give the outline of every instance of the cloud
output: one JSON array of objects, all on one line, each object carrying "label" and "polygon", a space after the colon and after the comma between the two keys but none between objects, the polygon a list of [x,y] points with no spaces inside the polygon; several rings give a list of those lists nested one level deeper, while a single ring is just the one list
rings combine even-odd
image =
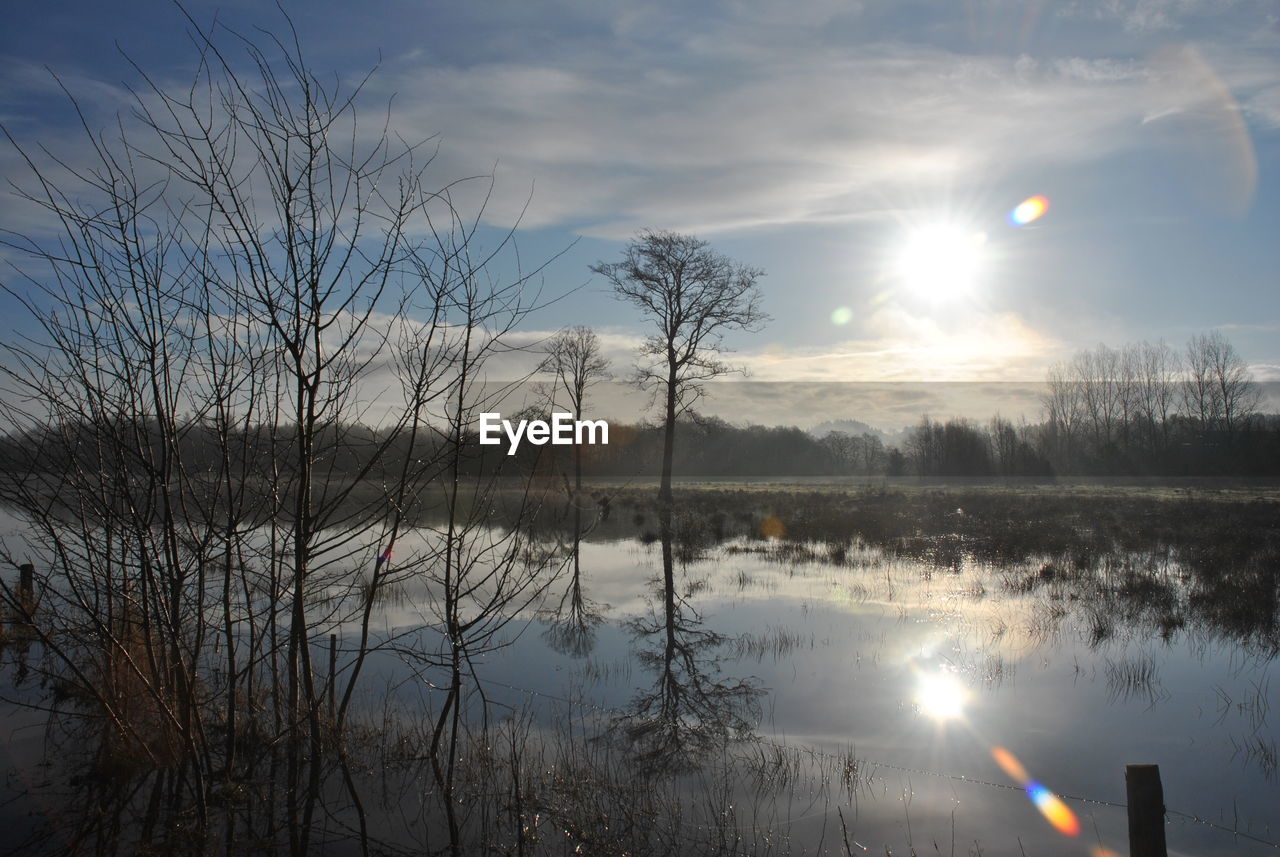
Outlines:
[{"label": "cloud", "polygon": [[[1137,60],[979,56],[895,43],[752,55],[750,43],[706,48],[695,63],[670,66],[629,56],[615,60],[595,53],[560,57],[556,64],[490,63],[461,69],[415,65],[397,69],[381,85],[398,92],[396,116],[402,130],[438,133],[445,170],[464,175],[498,164],[499,194],[490,213],[499,222],[512,219],[536,186],[525,226],[573,225],[585,234],[618,239],[655,222],[688,231],[709,232],[765,225],[856,218],[937,188],[974,178],[1092,163],[1111,154],[1169,142],[1164,130],[1143,125],[1153,106],[1150,69]],[[1260,84],[1253,109],[1269,115],[1278,97]]]},{"label": "cloud", "polygon": [[1057,11],[1060,16],[1119,22],[1125,31],[1132,34],[1164,34],[1181,31],[1192,25],[1215,21],[1222,25],[1231,25],[1243,17],[1238,13],[1260,11],[1266,13],[1271,11],[1266,5],[1255,0],[1072,0],[1058,5]]},{"label": "cloud", "polygon": [[945,316],[918,316],[900,307],[886,306],[875,311],[865,322],[865,337],[822,348],[777,345],[744,359],[753,379],[819,381],[904,381],[917,382],[1034,380],[1041,378],[1049,365],[1063,356],[1063,344],[1036,330],[1012,313],[954,312]]},{"label": "cloud", "polygon": [[[1060,346],[1009,315],[956,314],[953,325],[914,316],[900,309],[884,308],[869,320],[874,336],[821,349],[779,344],[757,352],[727,354],[729,361],[747,367],[747,376],[733,375],[708,384],[696,410],[738,423],[811,426],[824,420],[854,417],[890,431],[916,422],[922,414],[984,420],[998,412],[1009,418],[1037,418],[1040,406],[1040,382],[1049,363],[1062,357]],[[613,328],[597,329],[603,354],[610,362],[613,379],[596,385],[589,395],[591,414],[621,421],[654,418],[650,396],[627,383],[642,337]],[[495,390],[523,378],[494,407],[509,414],[535,401],[545,377],[531,374],[553,330],[526,330],[506,335],[505,348],[487,360],[482,373]],[[371,390],[380,376],[386,389],[397,389],[394,367],[388,365],[383,372],[374,372],[365,382]],[[395,332],[403,320],[385,318],[374,326]],[[394,406],[394,396],[382,405]]]},{"label": "cloud", "polygon": [[[491,404],[511,413],[535,402],[541,393],[535,386],[551,381],[550,375],[534,372],[544,355],[547,344],[558,331],[549,329],[505,330],[497,341],[490,332],[480,329],[472,335],[471,349],[483,359],[470,369],[485,393],[481,397],[499,395]],[[369,333],[359,344],[358,358],[366,364],[359,380],[359,398],[371,404],[366,422],[378,425],[404,405],[403,380],[408,375],[403,368],[400,348],[404,343],[422,339],[427,329],[423,321],[379,312],[370,318]],[[608,361],[610,373],[634,400],[638,393],[624,383],[643,338],[639,336],[609,328],[596,328],[602,357]],[[443,325],[432,336],[441,349],[457,349],[465,332],[462,327]],[[457,379],[454,370],[442,369],[432,382],[432,390],[445,389]]]},{"label": "cloud", "polygon": [[[909,16],[887,0],[811,3],[785,9],[764,0],[734,0],[706,5],[560,2],[534,10],[509,3],[501,14],[462,12],[455,50],[402,50],[370,81],[360,132],[375,134],[391,94],[393,130],[411,141],[433,135],[438,152],[430,175],[444,182],[497,169],[486,219],[505,226],[522,215],[524,227],[562,226],[589,236],[622,238],[647,225],[706,234],[775,225],[884,220],[961,189],[997,187],[1006,177],[1076,169],[1101,176],[1100,162],[1112,155],[1165,148],[1186,158],[1177,180],[1205,179],[1204,195],[1230,211],[1246,208],[1255,179],[1245,133],[1280,128],[1280,72],[1275,32],[1256,25],[1244,40],[1202,43],[1198,54],[1152,61],[1155,39],[1116,38],[1121,28],[1183,39],[1199,34],[1195,22],[1260,21],[1255,4],[1222,0],[1134,0],[1049,5],[1033,0],[997,0],[979,14],[1000,18],[1073,18],[1061,40],[1046,26],[1033,54],[1002,53],[956,36],[951,4],[913,4]],[[792,343],[741,356],[756,378],[925,380],[1035,378],[1061,353],[1061,345],[1013,313],[988,313],[963,319],[922,317],[883,306],[846,342],[825,348]],[[1,112],[20,118],[26,139],[56,139],[55,118],[43,103],[59,97],[39,68],[12,63],[3,68]],[[73,85],[102,115],[127,102],[127,93],[73,72]],[[460,207],[472,212],[491,187],[483,180],[454,190]],[[637,337],[617,334],[615,370],[624,371]],[[1100,45],[1078,37],[1082,21],[1113,36]],[[30,214],[14,209],[6,224],[27,232]],[[518,378],[519,351],[494,366]],[[0,172],[20,173],[9,151]]]},{"label": "cloud", "polygon": [[[622,3],[591,10],[585,33],[573,28],[589,11],[572,2],[560,5],[558,23],[541,23],[537,45],[554,45],[554,52],[520,45],[475,21],[478,61],[447,60],[437,51],[405,50],[372,77],[366,93],[373,108],[393,96],[393,129],[410,140],[432,137],[439,150],[433,174],[443,181],[495,171],[498,179],[485,216],[498,225],[563,226],[596,237],[623,238],[648,225],[704,233],[773,225],[877,218],[941,188],[1019,173],[1095,163],[1111,154],[1167,144],[1179,136],[1163,123],[1142,121],[1190,108],[1151,86],[1153,71],[1136,58],[981,54],[924,43],[907,44],[867,30],[892,11],[886,4],[811,3],[784,13],[762,0],[731,0],[706,13],[660,5],[640,11]],[[1226,85],[1241,88],[1244,114],[1280,127],[1280,90],[1270,42],[1224,54]],[[1149,29],[1223,4],[1145,1],[1072,4],[1070,15],[1141,20]],[[28,66],[11,66],[4,74],[6,86],[26,98],[48,97],[47,84]],[[87,97],[119,108],[123,92],[86,83]],[[464,205],[478,205],[489,189],[483,182],[458,191]],[[821,38],[833,26],[849,39]],[[382,127],[369,120],[366,134]]]},{"label": "cloud", "polygon": [[[1008,419],[1035,421],[1041,419],[1041,386],[1033,383],[1020,384],[825,382],[772,382],[728,380],[708,385],[707,393],[697,404],[699,414],[721,418],[736,424],[785,425],[807,429],[827,421],[855,419],[889,433],[917,423],[924,415],[940,420],[956,416],[984,423],[997,413]],[[589,412],[619,422],[631,422],[658,416],[633,389],[615,382],[594,388],[589,397]]]}]

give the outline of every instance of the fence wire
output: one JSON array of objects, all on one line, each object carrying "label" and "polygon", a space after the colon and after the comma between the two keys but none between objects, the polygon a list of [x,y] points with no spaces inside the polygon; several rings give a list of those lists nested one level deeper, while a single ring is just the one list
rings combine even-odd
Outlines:
[{"label": "fence wire", "polygon": [[[995,782],[975,777],[891,763],[858,757],[853,757],[858,765],[915,774],[980,786],[1016,792],[1024,792],[1021,786]],[[611,716],[625,715],[623,710],[587,701],[521,687],[491,679],[479,679],[482,683],[504,688],[527,696],[540,698]],[[1280,844],[1234,827],[1215,822],[1200,815],[1166,807],[1165,814],[1278,851]],[[755,740],[759,743],[782,750],[800,751],[815,757],[843,762],[848,757],[806,745],[779,741],[759,735]],[[1126,803],[1055,792],[1060,798],[1081,804],[1127,810]]]}]

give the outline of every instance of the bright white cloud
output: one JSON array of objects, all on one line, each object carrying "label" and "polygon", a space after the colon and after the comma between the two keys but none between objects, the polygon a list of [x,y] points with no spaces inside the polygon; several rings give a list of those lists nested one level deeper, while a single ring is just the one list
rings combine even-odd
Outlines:
[{"label": "bright white cloud", "polygon": [[1006,313],[954,313],[946,317],[916,315],[900,307],[886,306],[874,311],[865,322],[866,335],[827,348],[775,345],[745,360],[753,380],[930,382],[1034,380],[1042,377],[1047,366],[1061,357],[1065,346],[1032,328],[1015,315]]}]

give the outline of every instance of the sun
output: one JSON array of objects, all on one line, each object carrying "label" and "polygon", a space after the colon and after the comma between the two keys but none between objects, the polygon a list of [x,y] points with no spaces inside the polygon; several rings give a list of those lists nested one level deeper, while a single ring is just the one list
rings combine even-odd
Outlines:
[{"label": "sun", "polygon": [[956,678],[945,672],[920,674],[918,680],[915,699],[920,711],[938,721],[954,720],[963,716],[965,707],[968,701],[968,691]]},{"label": "sun", "polygon": [[964,228],[955,224],[938,223],[918,227],[909,232],[896,257],[896,273],[907,290],[920,297],[936,302],[962,298],[972,293],[983,267],[986,238],[984,233]]}]

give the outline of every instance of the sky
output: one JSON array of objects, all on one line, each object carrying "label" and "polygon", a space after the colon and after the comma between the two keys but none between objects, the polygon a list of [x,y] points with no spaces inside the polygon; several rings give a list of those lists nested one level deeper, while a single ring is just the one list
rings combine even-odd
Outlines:
[{"label": "sky", "polygon": [[[1242,0],[850,0],[636,3],[604,0],[322,3],[285,2],[311,66],[351,83],[374,69],[362,95],[389,112],[393,129],[408,139],[431,138],[438,181],[492,174],[493,193],[483,217],[493,236],[515,225],[522,259],[551,259],[543,275],[550,291],[570,295],[527,320],[521,335],[530,343],[566,324],[592,325],[622,378],[646,327],[633,308],[616,300],[589,265],[619,258],[625,242],[645,227],[693,233],[737,261],[760,268],[767,328],[727,338],[753,386],[709,397],[704,409],[736,421],[812,423],[844,416],[891,428],[911,423],[907,408],[939,415],[1037,417],[1037,385],[1049,366],[1087,347],[1163,339],[1178,349],[1194,334],[1218,329],[1232,341],[1260,381],[1280,378],[1280,4]],[[17,4],[0,27],[0,122],[22,142],[73,139],[66,99],[50,72],[76,94],[91,123],[110,124],[139,78],[131,62],[167,84],[191,78],[194,59],[189,23],[171,2]],[[268,4],[189,2],[194,20],[282,32],[282,15]],[[1016,205],[1035,196],[1048,201],[1043,215],[1020,225],[1009,217]],[[2,202],[4,229],[39,229],[10,202]],[[863,385],[844,413],[827,391],[832,384]],[[0,146],[0,170],[10,179],[23,173],[12,148]],[[627,394],[618,392],[606,407],[625,417]]]}]

